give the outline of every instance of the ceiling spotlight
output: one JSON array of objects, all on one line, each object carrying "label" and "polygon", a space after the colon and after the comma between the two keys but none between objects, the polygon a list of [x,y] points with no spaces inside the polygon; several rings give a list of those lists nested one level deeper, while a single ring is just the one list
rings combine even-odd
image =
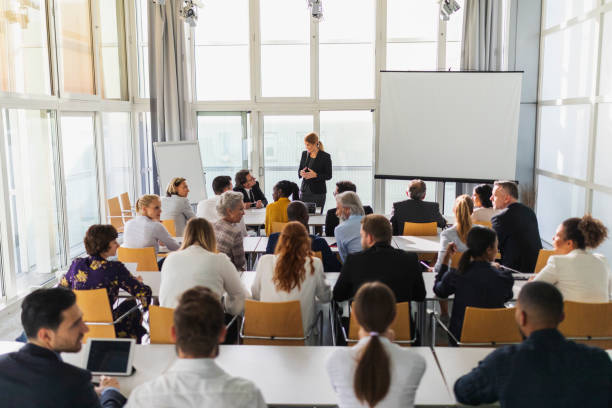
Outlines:
[{"label": "ceiling spotlight", "polygon": [[323,15],[322,0],[308,0],[308,7],[311,11],[311,15],[315,20],[319,21],[322,19]]},{"label": "ceiling spotlight", "polygon": [[180,15],[191,27],[195,27],[197,23],[198,15],[197,10],[200,5],[199,1],[195,0],[185,0],[183,6],[179,10]]},{"label": "ceiling spotlight", "polygon": [[461,8],[460,7],[456,0],[442,0],[440,4],[440,19],[446,21],[450,20],[450,15],[459,10]]}]

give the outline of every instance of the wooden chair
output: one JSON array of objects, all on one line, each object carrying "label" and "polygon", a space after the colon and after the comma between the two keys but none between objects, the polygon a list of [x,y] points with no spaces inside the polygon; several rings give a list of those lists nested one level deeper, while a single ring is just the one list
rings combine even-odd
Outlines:
[{"label": "wooden chair", "polygon": [[492,309],[484,308],[466,307],[460,342],[457,344],[461,346],[485,346],[489,347],[504,344],[512,344],[521,342],[522,338],[515,321],[515,308],[498,308]]},{"label": "wooden chair", "polygon": [[492,222],[488,221],[474,221],[473,224],[477,225],[481,225],[486,227],[492,229]]},{"label": "wooden chair", "polygon": [[451,257],[451,268],[456,269],[458,268],[460,259],[463,254],[463,252],[458,252],[458,251],[456,252]]},{"label": "wooden chair", "polygon": [[166,220],[162,220],[161,222],[172,237],[176,237],[176,228],[174,219],[168,219]]},{"label": "wooden chair", "polygon": [[282,230],[287,223],[285,222],[272,222],[271,225],[271,233],[278,233],[282,232]]},{"label": "wooden chair", "polygon": [[[410,302],[402,302],[396,304],[396,315],[394,321],[390,324],[390,329],[394,330],[395,334],[395,338],[394,342],[402,346],[409,346],[417,340],[412,337],[410,322]],[[345,340],[349,343],[355,343],[359,341],[358,334],[360,327],[353,312],[350,315],[349,329],[349,333]]]},{"label": "wooden chair", "polygon": [[118,197],[114,197],[107,200],[108,212],[109,213],[108,218],[111,224],[115,227],[118,232],[123,232],[124,228],[124,224],[123,217]]},{"label": "wooden chair", "polygon": [[554,250],[550,250],[540,249],[536,263],[535,270],[534,268],[534,273],[538,273],[544,268],[547,263],[550,256],[554,254]]},{"label": "wooden chair", "polygon": [[136,271],[159,271],[154,247],[140,248],[132,248],[118,247],[118,260],[125,263],[138,263]]},{"label": "wooden chair", "polygon": [[313,257],[314,256],[322,260],[322,251],[314,251],[313,253]]},{"label": "wooden chair", "polygon": [[126,192],[120,195],[122,210],[124,221],[128,221],[132,218],[133,214],[132,207],[129,196],[130,195]]},{"label": "wooden chair", "polygon": [[405,222],[404,224],[403,235],[422,236],[437,236],[437,222],[423,223],[419,223]]},{"label": "wooden chair", "polygon": [[565,318],[559,326],[559,330],[565,337],[574,341],[592,346],[608,349],[612,348],[612,302],[604,303],[585,303],[565,301],[564,308]]},{"label": "wooden chair", "polygon": [[175,344],[171,336],[171,328],[173,324],[173,313],[175,309],[157,306],[150,306],[149,309],[150,337],[151,344]]}]

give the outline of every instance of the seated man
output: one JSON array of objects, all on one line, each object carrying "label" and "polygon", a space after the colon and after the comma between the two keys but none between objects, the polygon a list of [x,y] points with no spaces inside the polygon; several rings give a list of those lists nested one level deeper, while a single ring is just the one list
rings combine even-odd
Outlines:
[{"label": "seated man", "polygon": [[[339,224],[339,219],[336,213],[336,207],[328,210],[326,215],[325,222],[325,232],[326,236],[331,237],[335,236],[335,229]],[[349,181],[340,181],[336,183],[336,188],[334,194],[334,196],[342,193],[348,191],[356,192],[356,188],[355,184]],[[365,206],[363,207],[365,215],[372,214],[374,210],[369,206]]]},{"label": "seated man", "polygon": [[[341,265],[336,256],[331,250],[325,239],[314,235],[310,235],[311,241],[311,248],[313,252],[321,252],[324,269],[325,272],[337,272],[341,270]],[[287,210],[288,221],[296,221],[301,222],[308,230],[308,223],[309,217],[306,205],[300,201],[293,201],[288,205]],[[266,250],[266,254],[273,254],[275,250],[280,234],[281,233],[272,233],[268,239]]]},{"label": "seated man", "polygon": [[438,227],[443,228],[446,226],[446,220],[440,212],[438,203],[434,202],[428,202],[424,201],[426,194],[426,184],[421,180],[416,179],[411,181],[407,193],[410,199],[403,201],[393,203],[391,222],[393,226],[393,235],[402,235],[405,222],[423,223],[436,222]]},{"label": "seated man", "polygon": [[257,181],[251,174],[249,170],[241,170],[235,174],[235,180],[236,186],[234,187],[234,191],[242,193],[244,197],[243,200],[245,209],[252,208],[262,208],[266,206],[268,202]]},{"label": "seated man", "polygon": [[539,252],[542,247],[537,218],[533,210],[518,201],[518,188],[515,183],[508,181],[495,181],[491,199],[496,210],[504,210],[492,218],[492,227],[498,236],[498,248],[501,255],[501,264],[521,272],[530,273],[534,272]]},{"label": "seated man", "polygon": [[338,251],[343,262],[345,262],[348,254],[362,251],[360,233],[360,227],[361,221],[364,216],[364,210],[360,200],[357,194],[350,191],[336,195],[336,201],[337,207],[336,212],[342,223],[336,228],[335,233]]},{"label": "seated man", "polygon": [[605,351],[566,340],[556,328],[563,319],[563,299],[561,293],[553,285],[542,282],[532,282],[523,286],[518,297],[515,316],[520,330],[526,338],[521,344],[499,348],[491,353],[470,372],[457,380],[454,386],[455,397],[462,404],[475,405],[499,401],[502,407],[579,407],[602,408],[612,406],[612,362]]},{"label": "seated man", "polygon": [[344,264],[333,290],[333,299],[338,302],[351,299],[363,283],[375,281],[379,281],[389,286],[394,292],[397,302],[414,301],[423,301],[426,294],[421,268],[416,253],[403,251],[391,246],[392,233],[390,223],[383,215],[366,215],[361,222],[360,234],[363,251],[349,255]]},{"label": "seated man", "polygon": [[72,291],[62,288],[39,289],[26,296],[21,306],[21,320],[28,343],[18,351],[0,356],[0,398],[2,407],[64,407],[68,408],[109,407],[122,407],[125,403],[125,398],[119,393],[117,379],[101,376],[100,385],[94,388],[90,372],[62,361],[60,352],[77,352],[81,349],[83,337],[89,330],[81,318],[83,314],[77,305],[75,295]]},{"label": "seated man", "polygon": [[[215,194],[213,197],[200,201],[197,206],[196,217],[204,218],[213,224],[221,218],[218,213],[216,207],[223,193],[227,191],[231,191],[233,187],[231,177],[229,176],[218,176],[213,179],[212,186],[213,191]],[[243,236],[247,236],[246,226],[243,217],[240,222],[240,227],[243,233]]]},{"label": "seated man", "polygon": [[266,407],[262,394],[254,383],[238,377],[233,377],[216,364],[215,359],[219,353],[219,344],[224,341],[226,334],[223,308],[216,294],[203,286],[197,286],[182,293],[174,313],[174,323],[171,329],[171,336],[175,340],[178,359],[159,377],[140,385],[133,390],[126,407],[134,408],[177,407],[185,408],[228,407],[251,407],[255,408]]}]

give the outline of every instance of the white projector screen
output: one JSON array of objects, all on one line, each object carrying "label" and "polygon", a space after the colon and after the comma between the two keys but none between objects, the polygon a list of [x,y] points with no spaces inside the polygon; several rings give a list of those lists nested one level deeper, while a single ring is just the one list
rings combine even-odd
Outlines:
[{"label": "white projector screen", "polygon": [[473,181],[502,179],[515,180],[515,174],[522,73],[518,72],[381,72],[380,122],[375,177],[380,178],[394,178],[417,177],[441,180]]}]

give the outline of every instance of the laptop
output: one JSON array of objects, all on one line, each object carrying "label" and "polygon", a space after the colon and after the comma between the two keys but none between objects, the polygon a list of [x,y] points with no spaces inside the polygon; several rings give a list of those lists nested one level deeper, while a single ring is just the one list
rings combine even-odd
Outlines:
[{"label": "laptop", "polygon": [[87,342],[85,346],[84,355],[83,367],[95,375],[128,376],[132,374],[132,363],[136,339],[130,339],[88,338]]}]

